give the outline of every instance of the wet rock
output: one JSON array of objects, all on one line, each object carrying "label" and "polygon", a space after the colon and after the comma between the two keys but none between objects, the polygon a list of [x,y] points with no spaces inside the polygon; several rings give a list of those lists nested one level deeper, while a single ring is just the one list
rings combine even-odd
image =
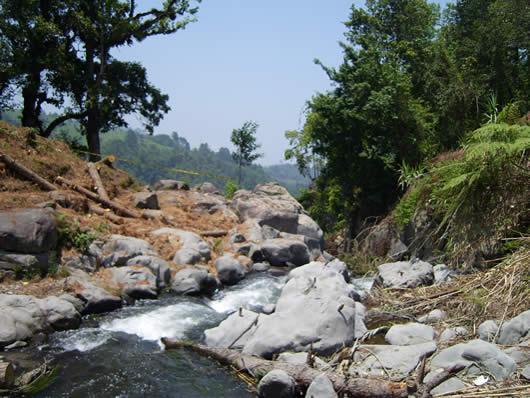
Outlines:
[{"label": "wet rock", "polygon": [[144,255],[149,255],[156,256],[156,253],[151,245],[146,241],[141,239],[119,235],[112,235],[103,245],[101,251],[101,265],[105,267],[118,267],[125,266],[128,260],[132,259],[132,258]]},{"label": "wet rock", "polygon": [[[467,387],[465,383],[457,377],[452,377],[431,390],[431,396],[435,396],[443,394],[453,393],[461,390]],[[427,377],[424,380],[424,382],[429,382],[434,375],[434,373],[432,373],[433,376]]]},{"label": "wet rock", "polygon": [[208,182],[204,182],[197,187],[197,190],[204,193],[215,194],[220,194],[220,192],[218,188],[212,183]]},{"label": "wet rock", "polygon": [[522,340],[530,336],[530,310],[529,310],[522,313],[508,321],[504,323],[499,334],[498,343],[504,345],[513,344],[517,344]]},{"label": "wet rock", "polygon": [[23,295],[12,295],[0,294],[0,346],[5,346],[17,341],[27,340],[37,333],[45,331],[73,329],[79,326],[81,319],[80,315],[72,304],[56,297],[49,297],[45,299],[38,299],[31,296]]},{"label": "wet rock", "polygon": [[156,210],[160,209],[157,194],[153,192],[141,192],[134,194],[133,201],[135,208]]},{"label": "wet rock", "polygon": [[188,295],[212,295],[218,287],[218,282],[216,278],[204,269],[194,268],[186,268],[176,273],[171,286],[172,291],[177,294]]},{"label": "wet rock", "polygon": [[406,377],[415,370],[423,356],[428,356],[436,351],[436,345],[433,341],[425,343],[405,346],[387,345],[366,345],[360,346],[354,356],[354,362],[350,368],[350,374],[362,377],[366,376],[387,377],[386,373],[387,371],[392,380],[400,380]]},{"label": "wet rock", "polygon": [[54,211],[50,209],[26,209],[22,210],[0,211],[0,249],[8,252],[29,254],[44,253],[49,251],[55,248],[57,243],[57,228]]},{"label": "wet rock", "polygon": [[[285,352],[278,355],[277,360],[280,361],[289,363],[294,364],[298,364],[302,365],[307,363],[307,359],[308,353],[304,352],[300,352],[296,353],[292,352]],[[327,362],[324,361],[318,357],[315,357],[314,366],[315,369],[322,369],[328,366]]]},{"label": "wet rock", "polygon": [[189,186],[188,184],[181,181],[173,180],[169,180],[165,179],[167,180],[160,180],[153,184],[152,187],[155,191],[162,190],[189,190]]},{"label": "wet rock", "polygon": [[469,332],[466,327],[452,327],[444,330],[441,334],[439,338],[440,343],[441,342],[449,342],[466,336],[470,333]]},{"label": "wet rock", "polygon": [[488,341],[492,341],[497,334],[499,329],[499,327],[496,321],[492,320],[486,320],[479,325],[478,330],[478,335],[481,340]]},{"label": "wet rock", "polygon": [[113,295],[101,288],[93,284],[86,275],[78,271],[78,275],[67,278],[66,284],[71,293],[77,298],[81,300],[84,304],[83,314],[92,314],[109,312],[122,307],[122,302],[121,298]]},{"label": "wet rock", "polygon": [[192,232],[171,228],[164,228],[151,232],[155,237],[163,235],[167,235],[175,237],[181,242],[181,248],[176,251],[173,261],[178,264],[185,265],[193,265],[210,260],[211,254],[209,246],[199,235]]},{"label": "wet rock", "polygon": [[236,259],[230,255],[224,255],[218,258],[215,262],[215,267],[217,271],[218,277],[221,282],[226,285],[234,285],[245,277],[246,272],[246,268]]},{"label": "wet rock", "polygon": [[235,349],[241,349],[245,345],[256,329],[259,322],[259,314],[249,310],[243,309],[233,313],[216,327],[205,331],[205,344],[212,347],[227,348],[231,346]]},{"label": "wet rock", "polygon": [[430,326],[419,323],[409,323],[401,325],[393,325],[388,331],[385,336],[385,340],[392,345],[399,345],[404,346],[424,343],[435,340],[435,330]]},{"label": "wet rock", "polygon": [[137,256],[127,261],[126,266],[142,266],[147,268],[156,276],[157,286],[159,289],[163,289],[167,287],[171,284],[171,270],[168,262],[158,257],[154,256]]},{"label": "wet rock", "polygon": [[467,373],[472,374],[480,373],[481,369],[485,369],[490,374],[494,376],[497,381],[503,380],[509,377],[514,371],[516,367],[516,362],[495,345],[479,339],[455,345],[443,350],[433,357],[430,365],[432,370],[439,368],[448,368],[457,364],[467,367]]},{"label": "wet rock", "polygon": [[413,288],[424,285],[431,285],[434,280],[433,266],[425,261],[402,261],[400,262],[383,264],[378,267],[379,272],[377,280],[383,287],[406,288]]},{"label": "wet rock", "polygon": [[443,310],[437,309],[435,309],[424,315],[418,318],[418,322],[429,324],[437,323],[443,320],[447,317],[447,315]]},{"label": "wet rock", "polygon": [[113,282],[117,284],[121,290],[122,294],[133,299],[152,299],[157,298],[158,294],[157,287],[157,282],[156,278],[148,268],[141,266],[125,266],[118,268],[112,268],[110,271],[112,275]]},{"label": "wet rock", "polygon": [[448,265],[443,264],[439,264],[433,267],[434,277],[434,283],[437,284],[441,284],[449,282],[453,277],[456,273],[447,266]]},{"label": "wet rock", "polygon": [[338,396],[335,391],[333,385],[329,379],[325,374],[321,374],[314,379],[310,385],[306,393],[305,398],[337,398]]},{"label": "wet rock", "polygon": [[258,396],[261,398],[295,398],[295,389],[296,385],[294,380],[283,370],[272,370],[261,379],[258,385]]},{"label": "wet rock", "polygon": [[261,309],[261,313],[267,314],[267,315],[271,314],[275,311],[276,305],[274,304],[265,304]]},{"label": "wet rock", "polygon": [[[356,337],[360,337],[367,331],[364,322],[365,308],[351,298],[353,288],[345,282],[343,276],[334,270],[323,267],[318,268],[308,265],[297,270],[297,274],[289,273],[289,280],[283,289],[273,314],[260,318],[260,326],[245,346],[243,352],[254,355],[270,358],[277,353],[288,351],[306,351],[312,346],[315,352],[326,355],[330,354],[344,345],[351,344]],[[304,272],[304,267],[309,267],[314,270],[318,269],[318,275],[310,272]]]},{"label": "wet rock", "polygon": [[299,266],[306,264],[310,262],[310,254],[307,246],[302,242],[296,240],[278,239],[271,239],[263,242],[260,247],[260,250],[263,256],[264,260],[268,261],[273,266],[284,266],[288,265]]},{"label": "wet rock", "polygon": [[71,302],[55,296],[51,296],[37,301],[45,314],[47,322],[53,329],[57,331],[75,329],[79,327],[81,323],[81,316],[78,310]]}]

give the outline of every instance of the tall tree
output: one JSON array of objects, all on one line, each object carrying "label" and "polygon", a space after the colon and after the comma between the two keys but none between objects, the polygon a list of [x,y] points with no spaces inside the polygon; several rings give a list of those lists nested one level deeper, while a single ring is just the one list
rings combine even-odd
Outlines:
[{"label": "tall tree", "polygon": [[324,68],[336,87],[333,91],[315,96],[309,103],[309,112],[304,130],[311,140],[311,149],[325,161],[320,179],[334,185],[329,191],[333,198],[333,202],[341,204],[348,236],[355,235],[365,217],[381,214],[393,203],[397,195],[397,170],[402,161],[417,163],[432,131],[432,116],[422,100],[416,97],[424,78],[425,65],[429,59],[429,48],[434,38],[438,9],[423,0],[368,0],[365,8],[352,7],[350,19],[347,23],[346,42],[342,44],[344,52],[344,61],[338,69]]},{"label": "tall tree", "polygon": [[238,164],[238,185],[241,186],[242,167],[251,165],[256,160],[263,155],[256,152],[260,146],[256,141],[256,133],[258,128],[258,124],[251,121],[246,121],[241,128],[232,130],[231,141],[236,149],[232,154],[233,158]]}]

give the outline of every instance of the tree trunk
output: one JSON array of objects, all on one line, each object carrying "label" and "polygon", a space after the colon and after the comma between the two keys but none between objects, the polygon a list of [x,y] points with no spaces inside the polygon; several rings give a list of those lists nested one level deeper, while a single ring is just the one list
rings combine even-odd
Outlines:
[{"label": "tree trunk", "polygon": [[40,71],[38,68],[33,68],[34,70],[28,75],[26,83],[22,90],[23,100],[22,118],[21,122],[23,127],[38,128],[40,127],[38,104],[38,99],[41,82]]},{"label": "tree trunk", "polygon": [[95,46],[91,43],[86,43],[86,52],[87,74],[88,78],[87,87],[87,95],[86,106],[87,118],[85,126],[85,130],[89,155],[89,160],[93,162],[100,160],[100,156],[99,119],[99,111],[98,107],[99,99],[97,81],[95,74]]},{"label": "tree trunk", "polygon": [[58,189],[52,184],[32,171],[5,154],[0,154],[0,162],[3,162],[6,166],[14,171],[18,174],[35,183],[45,190],[48,191],[54,191]]},{"label": "tree trunk", "polygon": [[106,191],[98,171],[95,164],[91,162],[87,163],[87,168],[92,179],[96,187],[97,192],[101,198],[105,200],[110,201],[110,199]]},{"label": "tree trunk", "polygon": [[0,387],[5,388],[9,388],[13,386],[15,381],[15,376],[14,369],[13,365],[9,362],[0,362]]},{"label": "tree trunk", "polygon": [[283,370],[291,376],[302,389],[306,389],[317,376],[324,374],[330,379],[336,391],[349,396],[360,398],[404,398],[408,396],[408,384],[372,378],[345,377],[332,371],[325,372],[310,367],[304,364],[294,364],[278,361],[270,361],[257,357],[243,354],[235,350],[209,347],[197,344],[170,339],[163,338],[162,342],[167,349],[188,348],[202,356],[206,356],[214,359],[223,364],[249,374],[254,378],[258,375],[262,376],[272,370],[276,369]]}]

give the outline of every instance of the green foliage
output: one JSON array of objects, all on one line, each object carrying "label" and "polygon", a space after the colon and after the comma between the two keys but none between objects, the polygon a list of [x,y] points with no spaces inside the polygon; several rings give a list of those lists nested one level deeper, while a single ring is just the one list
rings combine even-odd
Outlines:
[{"label": "green foliage", "polygon": [[75,248],[82,252],[85,252],[93,241],[97,239],[97,234],[91,230],[80,226],[78,220],[72,219],[63,213],[59,213],[57,217],[59,240],[59,247]]},{"label": "green foliage", "polygon": [[232,199],[236,191],[239,189],[237,184],[232,180],[228,180],[225,186],[224,195],[227,199]]},{"label": "green foliage", "polygon": [[524,105],[523,101],[518,101],[507,104],[498,115],[498,122],[500,123],[513,124],[517,124],[523,115],[522,109]]},{"label": "green foliage", "polygon": [[403,227],[407,225],[411,222],[420,202],[419,200],[421,196],[421,191],[418,187],[414,187],[407,192],[400,200],[397,204],[393,211],[392,215],[394,220],[398,226]]},{"label": "green foliage", "polygon": [[400,167],[399,173],[398,184],[401,189],[405,189],[413,184],[413,182],[417,180],[423,176],[425,172],[425,167],[421,165],[415,166],[409,166],[406,162],[402,162],[401,169]]}]

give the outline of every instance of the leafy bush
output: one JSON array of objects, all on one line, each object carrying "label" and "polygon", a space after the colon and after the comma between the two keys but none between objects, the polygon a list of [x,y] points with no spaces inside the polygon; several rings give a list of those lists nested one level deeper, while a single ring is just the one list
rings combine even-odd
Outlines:
[{"label": "leafy bush", "polygon": [[225,189],[225,197],[228,199],[232,199],[235,193],[239,188],[237,184],[231,179],[230,179],[226,182]]},{"label": "leafy bush", "polygon": [[393,218],[397,225],[401,227],[405,226],[411,222],[415,212],[418,207],[421,191],[419,187],[415,187],[408,191],[398,203],[395,208],[393,214]]},{"label": "leafy bush", "polygon": [[97,234],[91,230],[81,227],[78,220],[72,219],[60,212],[57,217],[59,238],[59,247],[75,248],[82,252],[85,252],[93,241],[97,238]]}]

